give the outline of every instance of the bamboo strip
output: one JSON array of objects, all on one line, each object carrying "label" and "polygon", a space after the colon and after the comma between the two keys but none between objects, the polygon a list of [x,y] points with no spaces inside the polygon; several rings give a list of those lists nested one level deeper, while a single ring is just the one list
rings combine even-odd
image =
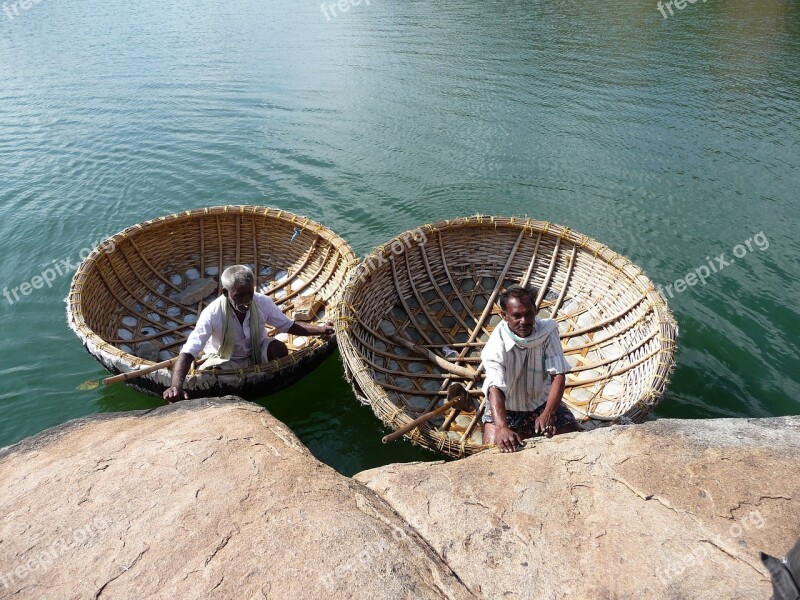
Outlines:
[{"label": "bamboo strip", "polygon": [[139,249],[133,237],[127,237],[126,239],[131,245],[145,264],[151,271],[155,275],[174,290],[179,291],[179,288],[173,284],[170,280],[166,278],[157,271],[147,259],[143,253]]},{"label": "bamboo strip", "polygon": [[[438,325],[437,320],[426,308],[426,302],[418,292],[414,280],[410,267],[410,262],[408,259],[408,253],[404,253],[407,276],[408,283],[415,298],[426,318],[431,324],[438,334],[444,341],[448,338]],[[392,256],[389,260],[394,261],[396,257]],[[414,318],[413,315],[409,315],[410,318]],[[424,255],[424,250],[420,250]]]},{"label": "bamboo strip", "polygon": [[538,250],[542,237],[542,232],[539,232],[537,238],[537,239],[528,268],[525,274],[521,280],[519,285],[524,288],[528,287],[535,262],[538,255]]},{"label": "bamboo strip", "polygon": [[[421,248],[421,254],[427,275],[441,301],[456,320],[465,330],[470,330],[469,326],[451,304],[441,289],[433,274],[425,251]],[[447,270],[447,265],[443,260],[443,267],[446,272]],[[448,279],[452,281],[452,279],[448,272]],[[456,287],[451,285],[451,286],[456,293]],[[446,336],[442,335],[443,339],[447,340]],[[462,300],[462,305],[466,306]]]},{"label": "bamboo strip", "polygon": [[405,299],[404,294],[401,292],[397,275],[395,262],[392,257],[389,262],[390,262],[393,281],[399,299],[409,318],[411,324],[421,336],[424,339],[430,344],[432,341],[425,331],[417,322]]},{"label": "bamboo strip", "polygon": [[398,336],[393,336],[393,340],[410,350],[419,354],[427,358],[436,365],[452,374],[469,379],[475,379],[478,373],[474,370],[456,365],[440,357],[429,351],[417,347],[412,343]]},{"label": "bamboo strip", "polygon": [[565,277],[562,289],[554,305],[550,305],[551,317],[555,317],[562,303],[569,285],[570,278],[573,271],[577,250],[577,246],[573,246],[568,268]]},{"label": "bamboo strip", "polygon": [[547,291],[557,261],[561,243],[561,237],[557,237],[549,268],[546,274],[543,282],[539,288],[538,294],[536,299],[535,306],[539,307]]},{"label": "bamboo strip", "polygon": [[643,363],[650,358],[656,355],[660,352],[660,348],[657,348],[636,361],[630,363],[623,368],[620,369],[607,374],[586,380],[576,381],[568,386],[572,388],[581,387],[585,387],[597,382],[607,380],[621,375]]},{"label": "bamboo strip", "polygon": [[215,220],[217,228],[218,246],[219,250],[218,267],[218,287],[217,296],[222,295],[222,282],[221,282],[224,266],[224,251],[222,231],[219,216],[215,216]]},{"label": "bamboo strip", "polygon": [[[438,237],[442,263],[444,271],[448,279],[450,285],[454,291],[459,302],[465,307],[469,305],[461,294],[458,286],[454,281],[447,262],[443,243],[441,233]],[[470,333],[471,338],[474,330],[467,326],[466,328]],[[488,336],[490,332],[484,328],[484,329]],[[477,325],[475,329],[481,329]]]},{"label": "bamboo strip", "polygon": [[622,318],[629,313],[645,299],[645,296],[642,296],[621,311],[599,322],[594,323],[581,329],[569,331],[559,337],[563,339],[569,337],[574,337],[580,335],[599,329],[603,328],[612,323]]},{"label": "bamboo strip", "polygon": [[[329,257],[329,253],[334,251],[329,247],[325,247],[325,253],[318,269],[308,277],[309,281],[302,287],[289,293],[279,300],[275,301],[277,305],[282,305],[299,294],[315,280],[328,264]],[[333,269],[327,279],[319,286],[312,289],[312,293],[316,293],[318,291],[326,284],[333,272]]]},{"label": "bamboo strip", "polygon": [[266,292],[268,295],[272,295],[287,285],[296,278],[298,274],[304,269],[313,254],[316,250],[318,241],[315,240],[305,257],[302,261],[300,266],[295,269],[293,273],[288,273],[282,283],[276,283],[276,285],[270,287]]},{"label": "bamboo strip", "polygon": [[234,245],[235,247],[235,260],[234,264],[241,264],[240,254],[241,246],[240,240],[241,240],[240,226],[241,222],[240,217],[237,213],[234,218],[236,233],[235,239],[236,241]]},{"label": "bamboo strip", "polygon": [[[160,292],[148,282],[142,278],[128,256],[127,251],[124,246],[118,249],[135,278],[152,294],[167,302],[188,310],[190,307],[179,304],[164,294]],[[141,299],[140,304],[147,305]]]}]

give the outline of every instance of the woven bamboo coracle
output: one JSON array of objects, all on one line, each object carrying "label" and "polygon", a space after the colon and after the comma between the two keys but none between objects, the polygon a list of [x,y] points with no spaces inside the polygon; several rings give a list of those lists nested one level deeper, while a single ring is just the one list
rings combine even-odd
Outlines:
[{"label": "woven bamboo coracle", "polygon": [[494,327],[502,320],[496,301],[501,291],[514,283],[537,290],[538,317],[557,319],[565,356],[573,369],[567,374],[564,400],[584,430],[616,422],[640,422],[662,398],[674,363],[676,324],[664,298],[638,266],[598,242],[565,227],[534,220],[478,216],[435,223],[404,233],[376,249],[355,269],[345,289],[336,324],[338,342],[345,364],[345,373],[357,394],[391,430],[398,429],[441,403],[451,382],[463,382],[473,400],[473,411],[451,411],[409,432],[407,440],[457,458],[484,450],[481,419],[486,401],[481,392],[481,351]]},{"label": "woven bamboo coracle", "polygon": [[[89,352],[112,373],[127,373],[177,356],[203,308],[220,294],[219,276],[226,267],[244,263],[252,268],[257,278],[256,290],[269,295],[290,317],[295,303],[305,296],[316,295],[314,323],[332,319],[348,275],[358,261],[346,242],[327,228],[311,220],[271,208],[251,206],[219,206],[174,214],[132,226],[105,241],[87,257],[75,273],[67,300],[68,323]],[[224,394],[254,395],[270,393],[292,383],[317,366],[335,347],[335,339],[269,333],[287,344],[289,357],[240,370],[190,371],[184,386],[191,397]],[[164,368],[126,382],[143,393],[159,395],[170,385],[171,371]]]}]

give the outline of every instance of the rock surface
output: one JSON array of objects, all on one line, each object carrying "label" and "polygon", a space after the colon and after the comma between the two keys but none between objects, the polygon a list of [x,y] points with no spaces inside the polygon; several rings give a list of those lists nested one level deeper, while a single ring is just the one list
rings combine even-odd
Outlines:
[{"label": "rock surface", "polygon": [[0,597],[29,598],[406,598],[769,598],[771,586],[757,551],[783,557],[800,533],[800,418],[693,421],[666,420],[530,442],[524,451],[508,455],[491,450],[458,462],[391,465],[346,478],[316,460],[288,429],[258,405],[231,397],[189,401],[149,411],[95,416],[67,423],[0,451]]},{"label": "rock surface", "polygon": [[409,523],[477,596],[491,598],[684,598],[743,599],[770,598],[771,588],[768,573],[759,560],[758,550],[783,557],[800,534],[800,416],[768,419],[661,420],[641,425],[618,427],[530,442],[525,450],[511,455],[491,450],[458,462],[392,465],[359,473],[355,478],[380,494]]},{"label": "rock surface", "polygon": [[184,402],[146,412],[98,415],[51,429],[0,452],[0,516],[0,597],[27,598],[352,598],[463,598],[471,596],[450,570],[404,522],[372,491],[315,460],[290,430],[257,405],[229,397]]}]

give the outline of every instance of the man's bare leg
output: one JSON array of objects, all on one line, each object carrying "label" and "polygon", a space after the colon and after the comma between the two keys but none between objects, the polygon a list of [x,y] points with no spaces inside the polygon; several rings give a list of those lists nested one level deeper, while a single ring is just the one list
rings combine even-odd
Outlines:
[{"label": "man's bare leg", "polygon": [[286,345],[282,342],[278,340],[272,340],[269,344],[267,348],[267,357],[268,361],[270,361],[288,356],[288,349]]},{"label": "man's bare leg", "polygon": [[560,428],[555,431],[554,435],[559,435],[569,433],[583,431],[576,423],[571,423]]}]

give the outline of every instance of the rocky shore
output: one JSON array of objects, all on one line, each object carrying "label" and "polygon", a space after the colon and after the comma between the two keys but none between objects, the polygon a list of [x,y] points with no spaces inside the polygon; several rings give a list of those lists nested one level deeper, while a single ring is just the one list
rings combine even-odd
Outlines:
[{"label": "rocky shore", "polygon": [[692,421],[664,420],[531,442],[525,450],[508,456],[491,450],[458,462],[393,464],[346,478],[314,458],[288,428],[256,404],[230,397],[190,401],[149,411],[95,415],[53,428],[0,451],[0,597],[29,598],[556,598],[768,598],[772,589],[757,552],[783,556],[800,534],[800,417]]}]

